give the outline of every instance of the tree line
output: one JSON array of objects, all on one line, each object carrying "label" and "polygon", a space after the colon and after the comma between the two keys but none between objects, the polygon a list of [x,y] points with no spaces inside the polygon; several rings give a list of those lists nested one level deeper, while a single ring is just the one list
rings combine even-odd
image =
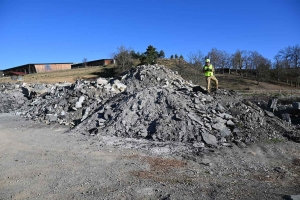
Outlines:
[{"label": "tree line", "polygon": [[[212,64],[218,73],[227,73],[245,77],[250,77],[255,78],[258,84],[262,81],[269,81],[284,82],[296,87],[300,87],[300,47],[298,44],[294,46],[289,46],[282,49],[274,56],[274,60],[273,62],[256,51],[238,50],[231,54],[223,50],[220,50],[216,48],[212,48],[207,54],[204,54],[200,51],[190,53],[185,59],[182,55],[178,56],[177,54],[170,56],[170,60],[174,60],[174,67],[184,78],[188,78],[192,80],[199,80],[199,76],[201,76],[203,66],[206,58],[210,59]],[[140,60],[139,64],[156,64],[158,59],[165,59],[165,53],[163,50],[157,51],[155,47],[149,45],[144,53],[140,53],[124,46],[118,47],[116,52],[112,55],[116,62],[118,71],[122,72],[129,69],[133,66],[133,60]]]}]

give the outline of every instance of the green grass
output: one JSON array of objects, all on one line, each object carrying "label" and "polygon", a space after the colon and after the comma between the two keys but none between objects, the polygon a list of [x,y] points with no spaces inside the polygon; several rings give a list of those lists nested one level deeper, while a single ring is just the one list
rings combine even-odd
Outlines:
[{"label": "green grass", "polygon": [[271,138],[271,139],[264,141],[267,143],[280,143],[284,141],[283,139],[275,138]]}]

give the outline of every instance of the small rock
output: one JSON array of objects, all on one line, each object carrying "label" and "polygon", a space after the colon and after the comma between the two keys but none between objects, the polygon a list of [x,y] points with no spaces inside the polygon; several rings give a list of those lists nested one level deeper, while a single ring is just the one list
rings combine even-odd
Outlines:
[{"label": "small rock", "polygon": [[193,147],[198,148],[204,148],[205,146],[206,145],[202,142],[196,142],[198,143],[194,143],[193,146]]},{"label": "small rock", "polygon": [[210,134],[206,132],[202,132],[201,134],[204,142],[207,144],[215,146],[217,146],[217,140],[215,136]]}]

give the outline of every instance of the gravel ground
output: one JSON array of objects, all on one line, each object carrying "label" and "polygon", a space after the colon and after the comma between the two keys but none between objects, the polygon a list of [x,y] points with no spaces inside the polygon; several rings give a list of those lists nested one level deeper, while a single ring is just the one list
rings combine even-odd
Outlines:
[{"label": "gravel ground", "polygon": [[230,147],[209,148],[197,151],[186,144],[167,142],[155,142],[139,139],[98,136],[94,137],[64,132],[69,128],[65,126],[38,124],[15,115],[9,114],[0,114],[0,199],[289,199],[298,197],[293,195],[300,195],[300,148],[299,143],[283,140],[276,140],[265,143],[257,143],[246,146],[238,143]]}]

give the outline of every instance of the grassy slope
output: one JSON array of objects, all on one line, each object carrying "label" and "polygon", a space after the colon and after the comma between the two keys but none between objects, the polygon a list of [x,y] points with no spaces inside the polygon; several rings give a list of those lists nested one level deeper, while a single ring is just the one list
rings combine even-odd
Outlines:
[{"label": "grassy slope", "polygon": [[[111,65],[103,67],[101,66],[97,67],[83,68],[69,70],[49,72],[45,73],[34,74],[30,74],[23,77],[23,82],[30,83],[46,83],[69,82],[73,82],[77,79],[87,79],[92,80],[98,77],[112,77],[114,73],[114,66]],[[286,90],[297,89],[294,87],[290,87],[286,85],[278,85],[262,82],[258,86],[255,80],[248,79],[238,76],[226,74],[216,74],[217,79],[219,80],[219,84],[221,88],[224,88],[230,90]],[[163,61],[159,61],[159,64],[166,66],[174,70],[174,63],[168,59]],[[0,82],[17,82],[8,78],[0,78]],[[198,77],[200,81],[200,85],[205,86],[205,81],[203,76]]]},{"label": "grassy slope", "polygon": [[[48,83],[67,82],[71,82],[71,83],[77,80],[78,79],[95,79],[99,77],[112,77],[113,75],[113,71],[114,67],[112,66],[108,66],[104,67],[100,66],[99,67],[81,68],[69,70],[65,70],[59,71],[49,72],[34,74],[25,75],[23,78],[23,82],[30,83]],[[8,78],[0,78],[0,82],[17,82]]]}]

